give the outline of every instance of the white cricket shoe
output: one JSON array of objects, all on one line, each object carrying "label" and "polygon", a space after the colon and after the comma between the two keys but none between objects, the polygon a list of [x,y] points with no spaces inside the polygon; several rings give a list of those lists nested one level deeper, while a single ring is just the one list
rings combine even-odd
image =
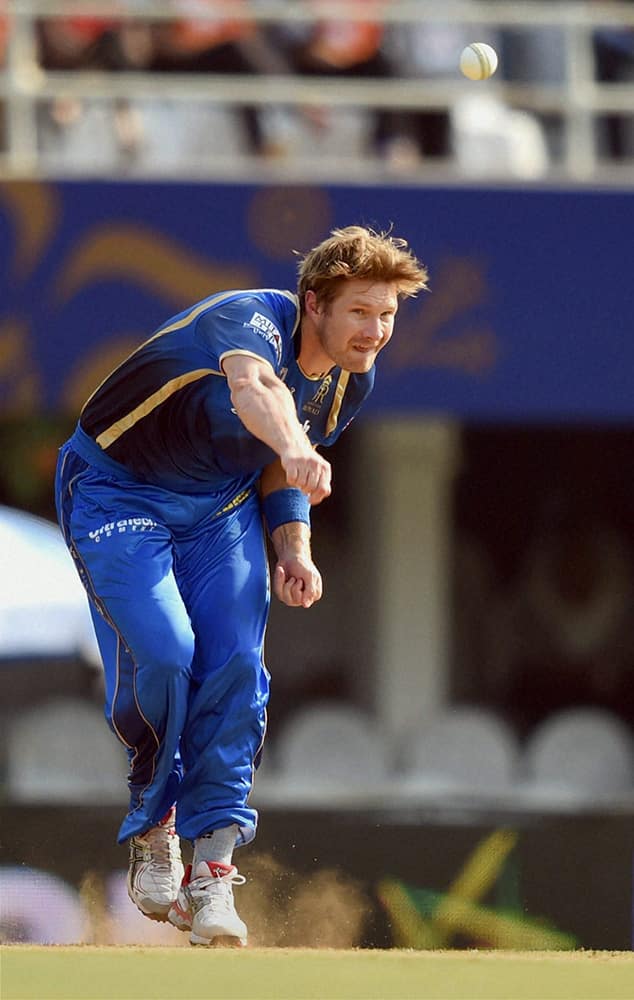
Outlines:
[{"label": "white cricket shoe", "polygon": [[179,929],[185,931],[190,930],[190,943],[194,945],[205,945],[243,947],[247,942],[247,928],[236,912],[233,894],[233,886],[245,883],[246,879],[240,874],[235,866],[216,862],[201,861],[197,865],[195,871],[188,865],[176,900],[169,911],[169,920]]},{"label": "white cricket shoe", "polygon": [[130,837],[129,867],[127,881],[128,895],[142,913],[151,919],[167,922],[169,908],[177,897],[184,870],[180,848],[180,841],[175,828],[175,807],[172,807],[160,823],[141,835]]}]

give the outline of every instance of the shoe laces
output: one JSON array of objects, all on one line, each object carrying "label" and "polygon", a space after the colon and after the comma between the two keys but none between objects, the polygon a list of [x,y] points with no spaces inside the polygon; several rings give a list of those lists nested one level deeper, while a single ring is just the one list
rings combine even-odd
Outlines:
[{"label": "shoe laces", "polygon": [[144,852],[149,854],[153,863],[159,867],[164,866],[171,869],[172,863],[180,861],[180,842],[176,832],[174,820],[175,814],[173,807],[160,822],[145,833],[134,839]]},{"label": "shoe laces", "polygon": [[229,910],[233,908],[233,885],[244,885],[247,879],[240,874],[235,866],[211,862],[203,862],[198,865],[196,871],[200,871],[203,864],[208,873],[193,876],[188,887],[192,897],[196,899],[203,897],[209,897],[208,902],[212,904]]}]

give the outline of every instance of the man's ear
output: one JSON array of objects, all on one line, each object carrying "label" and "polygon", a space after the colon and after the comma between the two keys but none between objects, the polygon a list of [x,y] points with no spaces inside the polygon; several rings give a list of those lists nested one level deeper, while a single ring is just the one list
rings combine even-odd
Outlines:
[{"label": "man's ear", "polygon": [[304,312],[308,315],[313,318],[317,317],[322,312],[318,302],[316,293],[313,289],[308,289],[305,294],[304,301]]}]

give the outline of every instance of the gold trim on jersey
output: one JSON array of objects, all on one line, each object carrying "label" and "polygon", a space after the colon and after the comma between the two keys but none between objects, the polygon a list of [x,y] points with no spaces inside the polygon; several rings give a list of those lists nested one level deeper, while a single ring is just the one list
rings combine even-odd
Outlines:
[{"label": "gold trim on jersey", "polygon": [[337,425],[343,401],[344,396],[350,376],[350,372],[343,370],[340,373],[335,389],[333,401],[328,417],[326,427],[326,435],[329,436],[335,429]]},{"label": "gold trim on jersey", "polygon": [[157,337],[181,328],[187,325],[200,315],[200,313],[204,311],[211,306],[219,304],[226,299],[247,296],[254,293],[261,292],[274,292],[282,295],[294,303],[299,309],[297,296],[290,292],[280,289],[247,289],[245,290],[236,290],[220,293],[213,295],[196,306],[182,319],[159,330],[150,340],[144,343],[149,343]]},{"label": "gold trim on jersey", "polygon": [[182,388],[208,375],[222,375],[214,369],[204,368],[191,371],[170,380],[136,407],[97,436],[96,443],[104,450],[111,446],[119,437],[134,426],[142,419]]},{"label": "gold trim on jersey", "polygon": [[250,487],[241,491],[219,510],[213,514],[213,518],[217,518],[224,514],[229,512],[242,505],[253,493],[253,489]]},{"label": "gold trim on jersey", "polygon": [[168,333],[173,332],[186,326],[207,309],[224,301],[229,298],[261,292],[276,292],[295,304],[296,312],[295,324],[293,332],[293,336],[298,326],[300,315],[299,300],[297,295],[286,290],[280,289],[241,289],[214,294],[203,300],[195,306],[180,320],[160,329],[148,339],[144,341],[121,362],[106,376],[89,397],[81,410],[81,415],[95,395],[115,371],[133,357],[141,350],[158,338]]},{"label": "gold trim on jersey", "polygon": [[327,376],[328,372],[324,372],[313,375],[306,372],[302,366],[298,357],[296,362],[301,374],[308,380],[316,382],[322,380]]},{"label": "gold trim on jersey", "polygon": [[226,376],[223,365],[224,359],[232,356],[239,355],[251,357],[264,363],[274,371],[273,366],[269,360],[254,352],[244,349],[237,348],[233,349],[230,348],[222,353],[219,358],[219,362],[221,367],[221,373]]}]

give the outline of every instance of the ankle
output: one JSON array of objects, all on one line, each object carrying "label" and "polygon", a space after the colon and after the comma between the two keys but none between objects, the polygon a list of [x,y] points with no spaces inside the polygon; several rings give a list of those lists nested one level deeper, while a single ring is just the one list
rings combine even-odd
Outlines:
[{"label": "ankle", "polygon": [[227,827],[205,833],[194,841],[194,858],[193,863],[195,868],[198,863],[202,861],[212,862],[224,865],[231,865],[233,853],[239,830],[237,824],[233,824]]}]

